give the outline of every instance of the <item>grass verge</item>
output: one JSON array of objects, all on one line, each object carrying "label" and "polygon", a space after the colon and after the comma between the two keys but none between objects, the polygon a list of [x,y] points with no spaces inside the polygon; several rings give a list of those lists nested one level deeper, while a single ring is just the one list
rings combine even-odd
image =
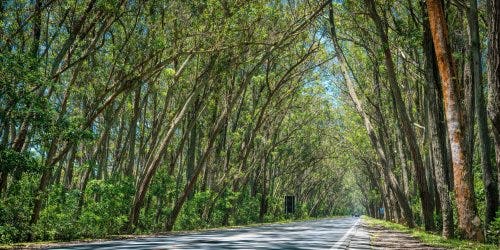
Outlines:
[{"label": "grass verge", "polygon": [[426,232],[420,228],[409,228],[400,224],[372,218],[371,217],[363,216],[362,218],[365,223],[370,226],[381,226],[385,228],[409,234],[417,238],[424,243],[431,246],[441,247],[455,249],[475,249],[479,250],[500,249],[500,247],[492,244],[486,244],[463,240],[455,239],[447,239],[439,235],[432,233]]}]

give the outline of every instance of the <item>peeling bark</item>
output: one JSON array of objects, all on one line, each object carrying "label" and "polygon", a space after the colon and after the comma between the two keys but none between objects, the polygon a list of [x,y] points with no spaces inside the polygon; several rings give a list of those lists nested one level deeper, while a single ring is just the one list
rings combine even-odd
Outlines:
[{"label": "peeling bark", "polygon": [[455,198],[456,198],[458,213],[458,226],[459,230],[466,238],[480,241],[484,241],[484,236],[482,230],[481,222],[477,214],[472,180],[473,176],[471,172],[465,157],[466,151],[463,130],[463,125],[460,119],[461,112],[460,101],[457,94],[456,81],[454,74],[454,67],[452,59],[451,51],[448,44],[448,32],[442,4],[440,0],[426,0],[429,17],[430,27],[440,75],[442,84],[443,100],[451,150],[453,169]]}]

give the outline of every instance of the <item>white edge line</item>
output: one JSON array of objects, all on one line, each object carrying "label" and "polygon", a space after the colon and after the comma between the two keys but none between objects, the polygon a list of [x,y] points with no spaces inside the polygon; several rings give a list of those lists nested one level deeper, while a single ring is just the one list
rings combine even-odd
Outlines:
[{"label": "white edge line", "polygon": [[339,249],[340,246],[346,241],[348,237],[357,226],[360,220],[359,218],[350,229],[344,234],[342,238],[333,245],[330,249]]}]

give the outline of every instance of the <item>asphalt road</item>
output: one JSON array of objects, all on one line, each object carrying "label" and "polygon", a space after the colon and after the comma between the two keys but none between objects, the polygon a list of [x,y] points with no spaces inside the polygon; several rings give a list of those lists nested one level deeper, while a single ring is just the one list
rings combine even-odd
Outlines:
[{"label": "asphalt road", "polygon": [[[359,218],[340,218],[338,219],[329,219],[281,224],[273,224],[262,226],[237,228],[233,229],[211,230],[194,233],[179,234],[164,236],[122,240],[105,241],[96,243],[90,243],[66,246],[52,249],[76,249],[80,250],[89,249],[369,249],[369,237],[363,233],[359,227]],[[355,242],[355,247],[351,246],[351,242]]]}]

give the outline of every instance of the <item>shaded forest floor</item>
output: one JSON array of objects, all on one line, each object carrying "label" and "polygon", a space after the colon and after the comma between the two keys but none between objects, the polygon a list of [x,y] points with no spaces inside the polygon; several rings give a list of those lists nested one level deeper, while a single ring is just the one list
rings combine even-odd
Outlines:
[{"label": "shaded forest floor", "polygon": [[394,230],[389,229],[379,225],[373,225],[366,228],[370,235],[371,249],[420,249],[446,249],[448,248],[439,247],[428,245],[422,242],[417,238],[409,234],[402,232]]},{"label": "shaded forest floor", "polygon": [[411,229],[399,224],[394,223],[367,217],[364,217],[362,227],[370,234],[371,249],[499,249],[498,246],[491,244],[484,244],[462,240],[454,239],[446,239],[438,235],[426,232],[420,229]]}]

